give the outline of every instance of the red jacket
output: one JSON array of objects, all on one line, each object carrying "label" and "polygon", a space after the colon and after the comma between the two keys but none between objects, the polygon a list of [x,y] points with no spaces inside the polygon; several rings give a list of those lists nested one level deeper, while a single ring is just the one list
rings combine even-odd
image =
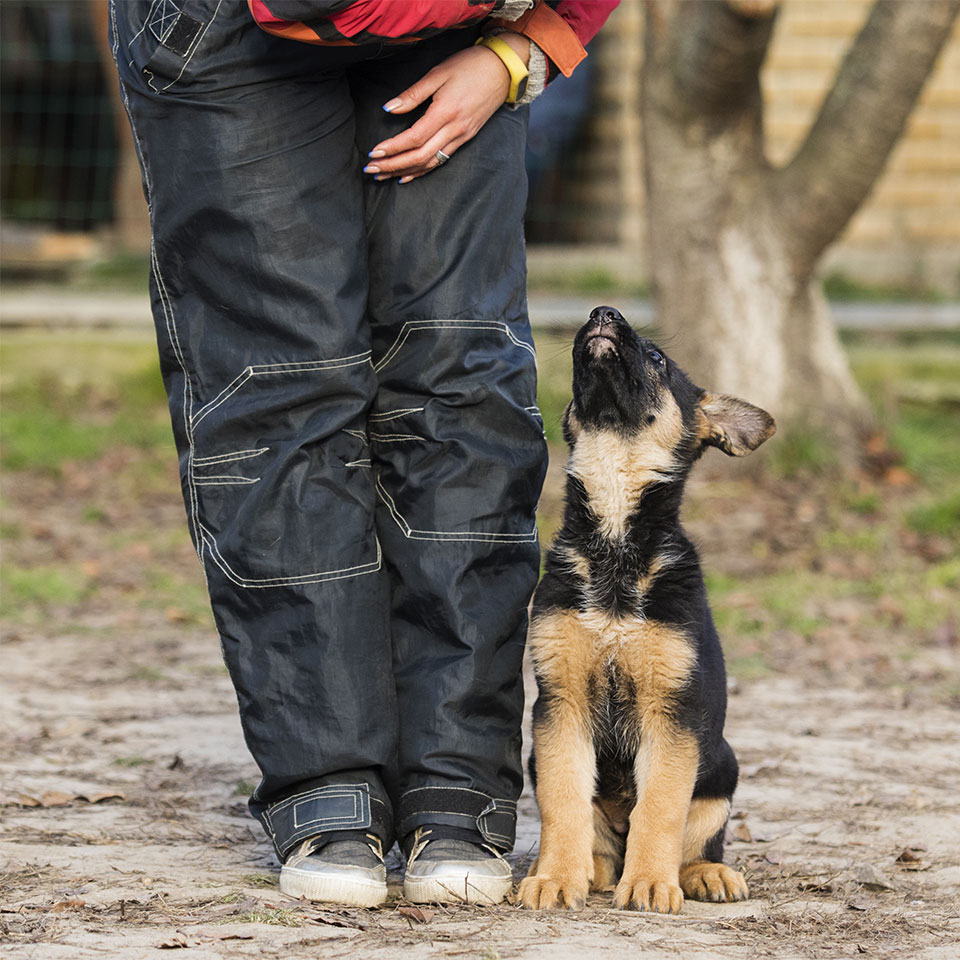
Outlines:
[{"label": "red jacket", "polygon": [[[503,0],[248,0],[249,8],[259,26],[272,34],[305,42],[327,45],[355,45],[374,42],[402,43],[413,42],[447,29],[468,26],[488,17],[494,18]],[[555,68],[567,76],[586,55],[584,47],[599,30],[620,0],[538,0],[535,7],[513,22],[504,21],[502,25],[527,36],[539,45]]]}]

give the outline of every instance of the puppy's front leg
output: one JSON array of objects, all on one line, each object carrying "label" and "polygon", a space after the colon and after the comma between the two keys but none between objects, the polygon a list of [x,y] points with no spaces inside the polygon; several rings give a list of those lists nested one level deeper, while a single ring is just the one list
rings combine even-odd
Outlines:
[{"label": "puppy's front leg", "polygon": [[569,909],[583,909],[593,874],[593,797],[596,773],[596,764],[585,699],[562,692],[551,691],[549,698],[541,696],[534,710],[534,747],[536,759],[537,783],[536,793],[542,821],[539,858],[531,875],[522,881],[519,890],[519,902],[528,909],[546,909],[558,907],[561,901]]},{"label": "puppy's front leg", "polygon": [[663,913],[679,913],[683,902],[683,894],[679,884],[679,874],[683,849],[683,834],[697,774],[699,755],[696,739],[691,733],[678,730],[664,717],[645,719],[635,770],[638,801],[630,816],[626,853],[622,878],[615,891],[614,904],[619,909],[633,908]]}]

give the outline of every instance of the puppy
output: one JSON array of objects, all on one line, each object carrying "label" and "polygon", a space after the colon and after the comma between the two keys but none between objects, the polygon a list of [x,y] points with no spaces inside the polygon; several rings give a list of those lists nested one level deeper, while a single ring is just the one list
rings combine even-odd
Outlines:
[{"label": "puppy", "polygon": [[723,736],[727,692],[723,655],[708,605],[698,554],[680,526],[679,511],[686,477],[707,446],[716,446],[732,457],[746,455],[775,433],[775,421],[764,411],[734,397],[711,395],[698,387],[653,342],[637,335],[615,308],[597,307],[575,337],[573,399],[564,413],[563,430],[569,449],[564,523],[547,558],[545,573],[534,595],[529,636],[539,691],[533,714],[534,748],[530,766],[542,819],[540,855],[519,888],[519,901],[526,908],[583,908],[588,890],[614,889],[614,906],[666,913],[678,913],[685,897],[719,902],[748,897],[743,875],[722,864],[725,827],[739,771],[735,755]]}]

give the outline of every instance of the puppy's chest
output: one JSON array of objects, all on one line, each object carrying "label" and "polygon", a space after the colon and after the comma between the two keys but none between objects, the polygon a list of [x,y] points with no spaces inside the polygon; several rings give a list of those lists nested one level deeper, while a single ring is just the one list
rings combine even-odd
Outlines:
[{"label": "puppy's chest", "polygon": [[585,626],[585,636],[590,648],[592,700],[622,707],[656,707],[658,702],[676,692],[687,683],[695,662],[695,655],[689,635],[676,626],[642,618],[620,618],[587,609],[581,616]]}]

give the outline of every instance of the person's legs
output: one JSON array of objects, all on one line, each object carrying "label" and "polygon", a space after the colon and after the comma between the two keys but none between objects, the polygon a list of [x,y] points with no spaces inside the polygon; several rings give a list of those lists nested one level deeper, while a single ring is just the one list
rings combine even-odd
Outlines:
[{"label": "person's legs", "polygon": [[374,520],[375,488],[365,423],[376,384],[366,317],[367,281],[361,174],[355,147],[353,106],[342,71],[319,69],[346,56],[267,36],[255,26],[245,5],[227,0],[188,0],[180,6],[146,1],[113,4],[111,37],[144,171],[153,228],[152,300],[191,530],[204,567],[224,656],[237,692],[243,731],[263,778],[249,803],[283,860],[307,839],[375,835],[387,848],[393,840],[393,816],[383,777],[396,760],[396,711],[388,617],[388,586]]},{"label": "person's legs", "polygon": [[[523,161],[527,110],[503,108],[441,169],[409,183],[365,181],[370,285],[369,308],[378,391],[369,424],[372,457],[378,472],[378,527],[392,589],[392,633],[400,718],[399,779],[394,788],[398,837],[408,852],[416,829],[430,827],[434,835],[485,843],[505,852],[512,848],[522,775],[520,762],[521,668],[528,600],[537,579],[539,554],[534,515],[546,465],[546,449],[536,398],[535,359],[526,308],[522,219],[526,189]],[[414,122],[418,115],[390,116],[380,108],[448,54],[474,41],[474,31],[456,31],[348,72],[357,107],[357,142],[361,153]]]}]

